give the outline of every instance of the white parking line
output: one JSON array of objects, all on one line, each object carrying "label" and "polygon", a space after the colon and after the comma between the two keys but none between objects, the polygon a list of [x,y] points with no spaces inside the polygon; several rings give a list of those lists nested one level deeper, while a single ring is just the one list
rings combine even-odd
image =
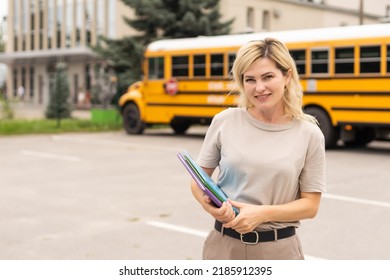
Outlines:
[{"label": "white parking line", "polygon": [[145,223],[148,225],[152,226],[169,230],[179,232],[188,234],[200,237],[206,237],[208,234],[208,232],[201,231],[192,229],[185,227],[170,224],[154,221],[146,221]]},{"label": "white parking line", "polygon": [[36,157],[50,159],[61,160],[77,162],[81,160],[79,157],[65,155],[61,155],[57,154],[40,152],[27,150],[22,150],[21,153],[23,155]]},{"label": "white parking line", "polygon": [[137,149],[145,149],[149,150],[154,149],[160,151],[162,150],[167,151],[178,151],[178,147],[173,147],[161,145],[153,145],[140,143],[121,141],[101,139],[91,138],[76,136],[63,136],[53,135],[52,138],[55,141],[66,141],[76,143],[91,145],[91,144],[111,146],[117,147]]},{"label": "white parking line", "polygon": [[[156,221],[146,221],[145,223],[150,226],[156,227],[168,230],[179,232],[196,236],[205,238],[208,234],[208,232],[201,231],[185,227],[175,225]],[[305,259],[308,260],[323,260],[323,259],[307,255],[305,255]]]},{"label": "white parking line", "polygon": [[371,200],[356,198],[344,196],[328,194],[323,194],[324,199],[325,198],[343,201],[352,202],[370,205],[383,207],[390,208],[390,203],[383,202]]}]

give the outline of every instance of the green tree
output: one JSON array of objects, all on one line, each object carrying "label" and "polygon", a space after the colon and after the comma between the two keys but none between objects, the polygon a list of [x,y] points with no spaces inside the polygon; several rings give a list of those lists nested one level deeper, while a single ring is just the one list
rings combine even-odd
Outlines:
[{"label": "green tree", "polygon": [[118,90],[119,94],[124,93],[130,84],[140,79],[141,75],[141,63],[143,59],[143,50],[147,44],[158,39],[169,38],[195,37],[201,35],[207,36],[228,34],[233,20],[229,20],[225,22],[221,22],[221,15],[219,12],[219,0],[120,0],[135,11],[135,18],[124,17],[124,21],[132,28],[138,31],[138,35],[123,37],[125,38],[113,40],[106,38],[102,38],[103,44],[99,44],[94,50],[111,62],[118,79]]},{"label": "green tree", "polygon": [[69,87],[68,78],[66,72],[66,64],[61,62],[56,64],[54,78],[50,82],[50,91],[49,96],[50,94],[49,103],[46,112],[46,117],[50,119],[57,119],[57,127],[61,127],[61,119],[65,118],[69,118],[71,115],[71,111],[69,102],[68,102],[70,94]]},{"label": "green tree", "polygon": [[5,32],[4,31],[4,23],[2,22],[0,22],[0,53],[5,51],[5,42],[3,38]]}]

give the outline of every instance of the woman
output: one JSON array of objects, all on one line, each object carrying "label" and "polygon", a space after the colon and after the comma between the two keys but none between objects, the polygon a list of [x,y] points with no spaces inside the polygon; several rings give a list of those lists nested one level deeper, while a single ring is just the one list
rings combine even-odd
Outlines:
[{"label": "woman", "polygon": [[[324,138],[314,118],[303,113],[301,106],[302,92],[295,63],[284,44],[277,40],[269,39],[250,42],[240,48],[232,69],[234,81],[240,93],[239,107],[225,110],[215,116],[208,130],[198,158],[199,165],[211,176],[216,168],[219,167],[218,184],[230,199],[219,208],[215,207],[208,197],[192,181],[191,188],[193,194],[207,212],[215,218],[215,228],[208,236],[205,242],[203,254],[203,259],[304,259],[300,242],[295,230],[300,224],[301,219],[315,218],[320,204],[321,193],[325,191],[325,157]],[[232,206],[239,208],[239,215],[235,215]]]}]

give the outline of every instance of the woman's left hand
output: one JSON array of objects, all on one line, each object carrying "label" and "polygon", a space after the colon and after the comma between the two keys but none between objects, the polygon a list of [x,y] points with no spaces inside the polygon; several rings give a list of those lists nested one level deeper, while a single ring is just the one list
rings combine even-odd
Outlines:
[{"label": "woman's left hand", "polygon": [[244,234],[252,231],[260,224],[266,222],[265,211],[265,206],[254,205],[250,204],[237,202],[229,199],[229,203],[233,206],[239,209],[239,214],[231,221],[222,225],[226,228],[231,228],[242,234]]}]

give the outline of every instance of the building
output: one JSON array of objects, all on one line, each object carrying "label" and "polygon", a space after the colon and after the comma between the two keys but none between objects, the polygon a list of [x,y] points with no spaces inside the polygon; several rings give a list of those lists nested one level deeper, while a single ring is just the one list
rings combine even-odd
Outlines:
[{"label": "building", "polygon": [[8,64],[7,87],[7,97],[17,99],[17,89],[23,86],[25,93],[24,101],[36,104],[47,104],[49,96],[49,82],[54,72],[55,66],[58,61],[66,62],[70,86],[72,102],[77,103],[77,97],[79,93],[84,93],[90,89],[90,79],[88,74],[91,66],[97,64],[102,61],[89,47],[96,44],[99,36],[103,35],[113,38],[122,36],[131,33],[118,14],[131,14],[131,10],[120,1],[112,0],[9,0],[9,11],[7,19],[8,26],[7,35],[6,52],[0,56],[0,62]]},{"label": "building", "polygon": [[[349,25],[356,25],[360,24],[360,1],[365,2],[362,0],[345,0],[341,1],[337,0],[244,0],[240,1],[232,0],[221,0],[221,12],[226,18],[235,17],[233,28],[234,33],[249,32],[259,32],[263,30],[270,31],[277,31],[297,29],[327,27]],[[381,22],[389,18],[390,0],[365,0],[366,5],[363,5],[364,13],[362,16],[364,24],[368,24]]]},{"label": "building", "polygon": [[[90,69],[103,61],[89,48],[96,44],[100,35],[116,38],[135,33],[123,22],[123,16],[132,17],[134,12],[119,0],[8,0],[9,4],[6,52],[0,55],[0,62],[8,65],[7,79],[7,97],[17,99],[17,89],[23,86],[25,90],[25,96],[24,101],[36,104],[47,104],[49,97],[49,82],[53,74],[55,64],[59,61],[66,62],[70,85],[72,102],[77,104],[79,95],[91,89]],[[362,17],[359,8],[360,0],[348,0],[344,1],[330,0],[227,0],[221,0],[220,10],[224,20],[235,18],[232,33],[269,31],[359,24],[361,19],[367,24],[380,22],[389,17],[390,5],[390,0],[371,0]]]}]

